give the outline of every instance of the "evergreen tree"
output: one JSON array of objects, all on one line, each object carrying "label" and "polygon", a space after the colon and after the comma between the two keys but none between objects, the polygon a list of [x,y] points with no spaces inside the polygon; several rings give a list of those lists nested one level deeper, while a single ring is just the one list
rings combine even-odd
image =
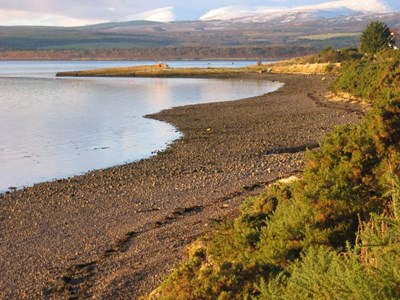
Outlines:
[{"label": "evergreen tree", "polygon": [[373,55],[382,49],[389,48],[394,48],[396,42],[394,37],[390,30],[385,23],[378,21],[374,21],[369,24],[363,32],[360,39],[360,48],[361,52],[367,55]]}]

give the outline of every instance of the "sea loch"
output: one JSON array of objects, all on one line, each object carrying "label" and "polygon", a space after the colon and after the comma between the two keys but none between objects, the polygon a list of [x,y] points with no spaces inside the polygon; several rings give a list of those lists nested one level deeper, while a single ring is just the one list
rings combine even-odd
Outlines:
[{"label": "sea loch", "polygon": [[[142,64],[142,62],[0,62],[0,166],[0,192],[4,192],[10,187],[22,187],[45,181],[81,174],[89,170],[104,168],[149,157],[155,152],[166,148],[168,144],[181,136],[172,125],[142,117],[171,107],[191,104],[233,100],[259,95],[273,91],[280,87],[281,83],[264,81],[248,80],[123,78],[54,78],[54,74],[59,71]],[[252,64],[254,62],[170,62],[170,66],[230,66],[234,67]]]}]

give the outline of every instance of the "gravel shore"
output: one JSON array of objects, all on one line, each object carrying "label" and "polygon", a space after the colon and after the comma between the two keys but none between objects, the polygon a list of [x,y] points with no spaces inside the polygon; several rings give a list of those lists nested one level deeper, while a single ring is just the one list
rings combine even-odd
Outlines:
[{"label": "gravel shore", "polygon": [[32,187],[0,195],[0,299],[135,299],[150,292],[184,255],[185,246],[212,227],[213,223],[226,216],[234,215],[244,197],[259,191],[268,183],[301,170],[305,148],[317,147],[319,139],[336,125],[359,121],[362,115],[356,106],[350,104],[326,102],[323,96],[331,79],[323,80],[321,76],[250,74],[245,78],[276,80],[286,83],[284,87],[273,93],[237,101],[179,107],[160,112],[149,117],[172,123],[185,135],[167,149],[148,159],[53,182],[38,184]]}]

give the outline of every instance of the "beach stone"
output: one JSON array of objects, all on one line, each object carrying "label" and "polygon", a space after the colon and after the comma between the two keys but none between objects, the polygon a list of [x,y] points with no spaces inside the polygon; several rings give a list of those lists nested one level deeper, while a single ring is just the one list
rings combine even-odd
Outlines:
[{"label": "beach stone", "polygon": [[[59,182],[38,184],[25,190],[8,191],[1,196],[0,215],[2,267],[0,286],[1,296],[5,299],[21,299],[21,295],[28,295],[32,299],[42,299],[45,290],[47,299],[73,299],[76,287],[61,278],[76,278],[80,282],[79,293],[93,299],[136,298],[149,292],[160,283],[160,279],[184,256],[184,247],[212,228],[211,221],[234,216],[243,200],[257,192],[257,188],[243,189],[257,185],[262,189],[267,184],[281,177],[298,172],[307,145],[318,144],[325,133],[337,125],[359,122],[361,113],[353,106],[347,107],[324,101],[324,95],[332,79],[321,80],[321,76],[255,74],[227,75],[245,79],[284,81],[285,86],[276,92],[243,100],[177,107],[148,117],[173,124],[183,135],[180,140],[148,159],[65,179]],[[198,207],[203,208],[168,219],[169,213],[178,207]],[[230,200],[226,206],[221,199]]]}]

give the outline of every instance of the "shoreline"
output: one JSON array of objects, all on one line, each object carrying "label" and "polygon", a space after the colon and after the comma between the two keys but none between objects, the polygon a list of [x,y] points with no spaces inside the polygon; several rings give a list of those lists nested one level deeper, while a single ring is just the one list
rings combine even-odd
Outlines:
[{"label": "shoreline", "polygon": [[184,135],[165,150],[147,159],[65,179],[40,184],[0,196],[0,250],[4,259],[0,266],[4,273],[0,282],[1,298],[40,299],[52,299],[77,296],[80,300],[91,297],[104,298],[136,298],[149,292],[160,282],[161,278],[184,254],[184,247],[207,230],[222,217],[234,215],[242,199],[263,188],[267,183],[300,171],[304,149],[317,146],[318,140],[336,125],[359,121],[360,113],[349,103],[327,103],[322,99],[329,81],[322,81],[320,76],[285,75],[281,74],[243,74],[236,77],[282,81],[286,85],[273,93],[241,100],[184,106],[162,111],[149,117],[173,124]]},{"label": "shoreline", "polygon": [[[112,156],[115,160],[108,160],[101,166],[96,165],[96,160],[92,159],[94,163],[90,165],[85,161],[74,158],[68,161],[74,165],[81,166],[75,161],[82,161],[87,168],[75,168],[71,170],[66,163],[62,164],[66,167],[62,168],[57,167],[57,159],[52,159],[55,164],[53,175],[46,172],[47,177],[34,174],[24,181],[19,179],[24,177],[15,176],[17,180],[12,180],[13,176],[3,176],[8,174],[7,170],[19,170],[15,166],[6,168],[2,173],[4,181],[0,183],[0,194],[28,188],[40,183],[60,180],[71,177],[82,175],[90,171],[109,168],[115,166],[134,162],[142,159],[146,159],[165,149],[173,142],[180,137],[181,133],[170,123],[147,118],[145,115],[155,114],[165,109],[186,105],[191,102],[198,103],[206,103],[215,99],[222,98],[226,101],[236,101],[243,97],[249,97],[258,96],[269,92],[282,86],[280,83],[263,80],[221,79],[214,78],[212,79],[194,78],[188,79],[172,78],[169,80],[177,80],[182,83],[188,80],[188,84],[196,84],[197,91],[188,99],[175,102],[179,97],[169,96],[172,94],[166,95],[161,95],[160,104],[152,105],[147,108],[150,99],[142,104],[147,110],[139,114],[137,108],[131,113],[143,123],[151,125],[143,131],[150,132],[148,128],[152,129],[152,125],[156,123],[160,126],[167,126],[168,132],[162,137],[155,130],[153,134],[161,137],[152,143],[148,142],[154,139],[144,136],[140,143],[135,143],[142,146],[127,150],[123,150],[124,153],[117,157]],[[107,141],[108,144],[104,147],[89,145],[84,146],[80,145],[80,148],[85,147],[90,147],[90,151],[112,148],[118,146]],[[204,92],[199,92],[201,88],[204,91],[209,89],[210,85],[219,87],[214,89],[214,93],[222,94],[220,96],[209,94],[203,96]],[[137,78],[135,81],[136,85],[146,83],[142,80],[150,80],[150,84],[154,84],[156,79]],[[62,152],[66,155],[73,153],[81,156],[80,149],[75,151],[66,149]],[[40,155],[42,157],[46,157],[46,151],[36,151],[36,155]],[[109,79],[103,78],[100,84],[104,84]],[[57,154],[59,157],[63,153],[54,152],[49,155]],[[128,92],[127,97],[132,97],[132,92]],[[133,131],[137,130],[137,126],[131,127]],[[92,152],[91,156],[96,157],[96,153]],[[137,123],[131,121],[128,125]],[[227,87],[234,87],[231,89],[225,88],[224,85]],[[188,92],[190,92],[189,88],[184,87]],[[81,120],[86,120],[83,115]],[[131,85],[131,79],[127,79]],[[47,163],[40,161],[42,165]],[[120,79],[125,82],[125,78]],[[42,171],[47,169],[42,167]],[[8,148],[13,149],[12,145]],[[168,79],[159,79],[163,81]],[[28,173],[32,170],[28,169]],[[139,153],[142,155],[135,155]],[[219,89],[222,89],[220,93]],[[131,88],[136,89],[136,87]]]}]

